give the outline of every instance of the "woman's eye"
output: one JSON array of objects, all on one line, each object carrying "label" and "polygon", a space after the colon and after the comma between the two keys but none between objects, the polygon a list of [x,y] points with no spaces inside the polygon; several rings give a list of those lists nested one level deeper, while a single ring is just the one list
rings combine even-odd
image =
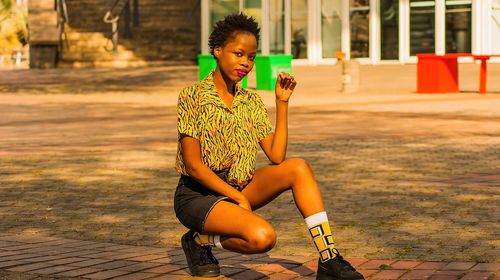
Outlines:
[{"label": "woman's eye", "polygon": [[241,57],[242,55],[243,54],[239,52],[235,52],[236,56]]},{"label": "woman's eye", "polygon": [[251,56],[248,58],[252,61],[256,60],[255,59],[255,56]]}]

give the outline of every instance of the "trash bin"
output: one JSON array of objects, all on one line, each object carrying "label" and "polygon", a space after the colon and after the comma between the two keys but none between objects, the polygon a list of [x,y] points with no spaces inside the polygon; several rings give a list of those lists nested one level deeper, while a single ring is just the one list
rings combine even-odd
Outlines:
[{"label": "trash bin", "polygon": [[[211,72],[216,69],[216,61],[212,55],[210,54],[200,54],[198,55],[199,75],[199,80],[203,79]],[[247,77],[245,76],[241,82],[243,88],[247,88]]]},{"label": "trash bin", "polygon": [[458,68],[457,57],[461,54],[448,54],[444,55],[426,54],[417,54],[418,61],[417,64],[417,93],[459,93],[458,84]]},{"label": "trash bin", "polygon": [[274,90],[277,78],[280,72],[286,72],[291,73],[292,71],[291,60],[292,62],[292,55],[268,55],[270,56],[257,55],[255,59],[256,75],[256,90]]}]

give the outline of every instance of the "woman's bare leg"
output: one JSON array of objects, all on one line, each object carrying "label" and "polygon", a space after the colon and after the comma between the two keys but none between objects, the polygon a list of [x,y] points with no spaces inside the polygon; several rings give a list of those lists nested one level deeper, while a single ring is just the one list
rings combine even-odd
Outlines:
[{"label": "woman's bare leg", "polygon": [[249,254],[266,252],[273,248],[276,242],[276,233],[269,223],[259,216],[233,203],[225,201],[221,201],[216,205],[209,214],[205,222],[203,234],[221,235],[221,243],[224,248],[236,252]]},{"label": "woman's bare leg", "polygon": [[303,217],[307,217],[316,213],[324,211],[324,206],[320,191],[314,178],[313,173],[308,163],[302,159],[288,159],[280,164],[267,166],[256,171],[252,180],[241,193],[250,201],[253,211],[269,203],[283,192],[287,190],[291,189],[293,194],[294,200],[298,209],[301,213]]},{"label": "woman's bare leg", "polygon": [[[256,171],[252,180],[241,193],[250,201],[253,211],[268,203],[285,191],[291,189],[297,206],[301,214],[305,217],[324,211],[324,207],[319,189],[313,176],[312,170],[306,161],[301,159],[289,159],[278,165],[267,166]],[[221,201],[212,209],[205,222],[203,234],[221,235],[221,243],[224,248],[233,251],[243,253],[259,253],[268,251],[274,247],[276,240],[276,233],[270,224],[259,216],[230,202]]]}]

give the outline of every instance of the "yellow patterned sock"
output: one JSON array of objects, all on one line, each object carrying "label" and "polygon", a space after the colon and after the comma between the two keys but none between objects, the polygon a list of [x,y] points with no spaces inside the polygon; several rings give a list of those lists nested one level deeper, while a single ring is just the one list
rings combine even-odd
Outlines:
[{"label": "yellow patterned sock", "polygon": [[338,252],[336,249],[327,216],[325,212],[320,212],[305,218],[306,223],[320,256],[321,262],[324,262],[335,257]]}]

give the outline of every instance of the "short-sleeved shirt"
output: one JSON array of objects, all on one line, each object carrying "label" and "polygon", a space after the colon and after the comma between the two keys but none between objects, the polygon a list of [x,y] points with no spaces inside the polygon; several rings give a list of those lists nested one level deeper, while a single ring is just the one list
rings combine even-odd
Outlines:
[{"label": "short-sleeved shirt", "polygon": [[272,126],[266,109],[260,96],[255,93],[246,90],[237,85],[231,109],[227,106],[217,92],[213,79],[213,72],[203,80],[189,87],[183,89],[179,95],[177,128],[179,136],[176,163],[176,169],[180,174],[188,175],[184,163],[180,142],[180,135],[184,134],[199,140],[201,148],[201,161],[213,171],[227,170],[227,182],[241,189],[251,180],[255,171],[256,158],[259,142],[272,132]]}]

